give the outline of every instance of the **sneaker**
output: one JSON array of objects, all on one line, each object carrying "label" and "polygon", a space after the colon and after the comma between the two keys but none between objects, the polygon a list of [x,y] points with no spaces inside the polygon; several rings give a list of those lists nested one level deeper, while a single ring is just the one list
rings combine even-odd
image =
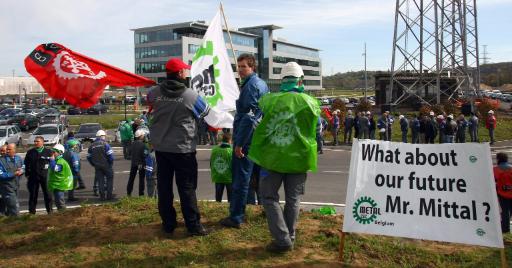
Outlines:
[{"label": "sneaker", "polygon": [[189,236],[205,236],[209,234],[209,231],[202,225],[198,225],[200,226],[193,230],[189,230],[188,233]]},{"label": "sneaker", "polygon": [[234,228],[240,229],[240,224],[233,221],[230,217],[226,217],[220,221],[220,224],[225,227]]},{"label": "sneaker", "polygon": [[266,246],[265,250],[272,253],[285,253],[285,252],[293,250],[293,245],[289,245],[283,246],[285,245],[279,245],[274,242],[272,242]]}]

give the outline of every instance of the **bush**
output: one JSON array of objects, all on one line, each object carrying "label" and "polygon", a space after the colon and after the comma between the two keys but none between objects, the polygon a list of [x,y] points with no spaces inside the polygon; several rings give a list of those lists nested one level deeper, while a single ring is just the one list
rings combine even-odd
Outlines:
[{"label": "bush", "polygon": [[431,110],[432,112],[432,107],[429,105],[425,105],[421,106],[419,110],[420,116],[428,116],[430,112]]},{"label": "bush", "polygon": [[481,116],[486,117],[488,113],[489,110],[494,110],[494,114],[497,118],[497,108],[489,99],[485,98],[484,97],[477,107],[477,111],[479,112]]},{"label": "bush", "polygon": [[448,102],[444,104],[443,107],[444,112],[449,115],[449,114],[453,114],[455,116],[460,113],[460,112],[459,108],[455,105],[456,104],[452,102]]},{"label": "bush", "polygon": [[369,101],[363,98],[356,107],[356,112],[364,112],[371,111],[372,107]]}]

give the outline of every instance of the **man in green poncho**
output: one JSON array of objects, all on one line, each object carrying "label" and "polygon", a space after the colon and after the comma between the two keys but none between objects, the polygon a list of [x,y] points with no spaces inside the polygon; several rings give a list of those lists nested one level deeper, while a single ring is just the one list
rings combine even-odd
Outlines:
[{"label": "man in green poncho", "polygon": [[[267,247],[267,251],[279,253],[292,250],[295,239],[295,231],[299,213],[300,197],[304,192],[307,171],[317,171],[317,163],[316,127],[319,122],[320,110],[317,100],[303,93],[304,89],[303,81],[304,75],[302,68],[296,62],[288,62],[282,70],[283,79],[279,93],[267,94],[260,99],[259,103],[264,115],[263,119],[256,129],[252,141],[253,145],[249,152],[249,158],[268,171],[268,176],[263,177],[260,181],[260,194],[273,240]],[[279,196],[278,192],[281,184],[284,184],[286,201],[283,212],[279,204]]]},{"label": "man in green poncho", "polygon": [[70,167],[67,161],[63,158],[63,154],[65,150],[63,145],[57,143],[52,149],[53,154],[50,158],[49,164],[48,175],[48,188],[49,192],[53,193],[54,197],[55,204],[59,210],[65,209],[65,192],[73,189],[73,175]]}]

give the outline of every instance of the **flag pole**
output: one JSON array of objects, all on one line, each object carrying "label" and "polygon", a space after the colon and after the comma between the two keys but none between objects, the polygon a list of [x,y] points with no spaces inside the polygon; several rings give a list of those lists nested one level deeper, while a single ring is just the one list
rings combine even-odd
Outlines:
[{"label": "flag pole", "polygon": [[236,56],[232,40],[228,25],[226,17],[224,11],[222,2],[220,2],[220,8],[225,24],[228,36],[230,42],[230,46],[233,54],[233,56],[235,63],[236,72],[238,73],[238,68]]}]

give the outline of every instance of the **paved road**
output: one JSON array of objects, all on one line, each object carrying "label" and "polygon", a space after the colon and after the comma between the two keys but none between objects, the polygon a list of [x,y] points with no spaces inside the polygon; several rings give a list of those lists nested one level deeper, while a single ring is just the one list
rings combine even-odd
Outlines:
[{"label": "paved road", "polygon": [[[325,147],[324,154],[319,155],[319,161],[318,173],[309,173],[306,185],[306,193],[302,201],[342,204],[345,203],[346,190],[348,178],[348,173],[350,158],[350,146]],[[202,146],[198,148],[197,154],[199,174],[197,195],[199,200],[210,200],[214,199],[214,187],[210,180],[209,158],[211,151],[208,146]],[[114,167],[115,172],[114,179],[114,192],[118,198],[126,195],[126,186],[128,178],[130,165],[129,161],[122,159],[122,149],[115,146],[114,151],[116,159]],[[77,191],[76,195],[80,200],[69,205],[78,204],[85,201],[96,203],[100,200],[93,196],[92,188],[94,171],[85,158],[85,152],[81,153],[82,162],[82,175],[88,189]],[[24,177],[20,191],[20,200],[21,210],[27,210],[28,194],[26,187],[26,180]],[[499,142],[491,149],[494,157],[496,150],[507,152],[512,157],[512,141],[508,142]],[[138,194],[138,176],[135,181],[133,195]],[[44,208],[44,203],[40,194],[38,208]],[[175,197],[178,198],[176,189],[174,189]]]}]

